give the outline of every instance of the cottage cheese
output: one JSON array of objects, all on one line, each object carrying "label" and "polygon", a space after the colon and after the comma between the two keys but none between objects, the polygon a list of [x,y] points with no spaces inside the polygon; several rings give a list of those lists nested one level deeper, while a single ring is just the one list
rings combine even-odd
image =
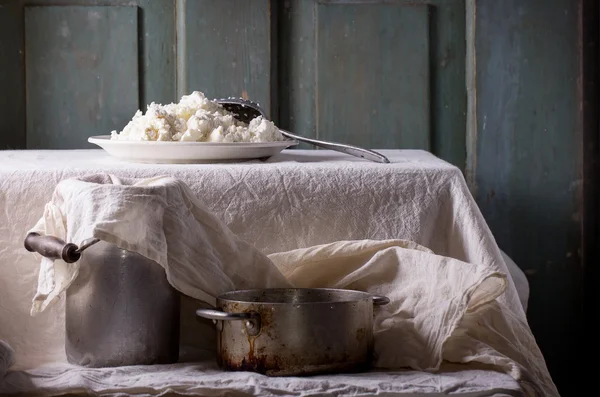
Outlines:
[{"label": "cottage cheese", "polygon": [[280,141],[284,139],[275,124],[261,116],[254,119],[248,124],[239,121],[229,112],[216,102],[209,100],[200,91],[195,91],[191,94],[183,96],[179,102],[165,105],[150,103],[145,114],[139,109],[121,132],[111,131],[111,140],[148,141],[181,141],[204,142],[263,142]]}]

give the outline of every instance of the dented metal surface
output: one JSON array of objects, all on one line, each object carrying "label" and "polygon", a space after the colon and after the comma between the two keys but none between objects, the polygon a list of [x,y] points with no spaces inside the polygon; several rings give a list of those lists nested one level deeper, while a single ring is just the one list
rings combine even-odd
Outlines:
[{"label": "dented metal surface", "polygon": [[[294,376],[326,373],[363,371],[370,367],[373,349],[373,311],[374,301],[372,295],[358,291],[327,289],[266,289],[262,290],[234,291],[217,297],[217,309],[226,313],[258,313],[260,318],[258,333],[256,323],[248,320],[217,320],[218,326],[217,350],[219,367],[226,370],[258,372],[270,376]],[[386,304],[385,298],[377,304]]]}]

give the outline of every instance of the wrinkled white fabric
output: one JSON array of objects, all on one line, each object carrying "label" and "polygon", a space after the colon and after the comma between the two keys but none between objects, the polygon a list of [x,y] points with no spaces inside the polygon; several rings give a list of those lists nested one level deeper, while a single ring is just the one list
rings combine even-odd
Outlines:
[{"label": "wrinkled white fabric", "polygon": [[549,396],[558,394],[538,350],[533,336],[520,316],[496,298],[506,291],[507,281],[503,274],[481,266],[435,255],[428,249],[413,242],[397,240],[379,241],[364,240],[339,242],[274,254],[269,256],[287,278],[295,287],[323,287],[356,289],[390,297],[391,303],[375,312],[375,366],[382,368],[409,367],[413,369],[437,370],[443,360],[462,363],[477,362],[489,365],[514,377],[530,395]]},{"label": "wrinkled white fabric", "polygon": [[[250,397],[254,396],[271,397],[293,396],[298,397],[320,397],[343,396],[369,397],[374,396],[443,397],[448,395],[470,397],[514,397],[522,395],[519,385],[510,376],[498,372],[467,367],[449,367],[442,372],[434,374],[417,371],[381,371],[356,374],[342,374],[308,377],[267,377],[259,374],[244,372],[223,372],[218,369],[213,359],[199,363],[128,367],[126,371],[121,368],[91,369],[64,364],[53,364],[23,372],[10,373],[5,380],[4,391],[7,395],[18,390],[28,397],[49,396],[62,396],[67,389],[83,393],[96,390],[104,391],[93,395],[119,397],[131,396],[148,397],[202,396],[207,397]],[[165,382],[171,385],[168,390],[164,390]],[[44,386],[45,390],[41,392],[39,386]]]},{"label": "wrinkled white fabric", "polygon": [[525,312],[527,312],[530,291],[529,284],[527,277],[525,274],[512,259],[504,251],[500,251],[505,262],[509,272],[515,284],[515,285],[519,299]]},{"label": "wrinkled white fabric", "polygon": [[[449,263],[478,269],[463,280],[468,289],[486,291],[490,285],[486,280],[498,280],[509,273],[500,252],[467,189],[459,170],[427,153],[418,151],[384,151],[393,164],[381,165],[326,151],[301,151],[285,152],[265,163],[205,165],[154,165],[124,164],[106,157],[99,151],[69,151],[69,156],[56,161],[59,152],[0,152],[0,215],[6,222],[0,222],[0,246],[7,255],[0,258],[4,272],[0,279],[0,316],[14,321],[0,323],[0,339],[6,339],[15,349],[16,369],[36,367],[43,362],[64,361],[64,303],[60,301],[35,317],[30,317],[28,301],[34,293],[38,267],[30,254],[23,252],[22,240],[27,230],[36,220],[58,182],[68,177],[80,177],[99,172],[107,172],[123,177],[149,177],[168,174],[184,181],[198,198],[240,238],[249,242],[277,263],[277,255],[296,256],[297,248],[311,250],[324,243],[352,244],[401,238],[413,241],[432,250],[435,255],[416,248],[390,247],[377,251],[385,252],[382,260],[376,253],[364,263],[368,282],[377,284],[378,263],[395,262],[402,270],[402,250],[410,251],[410,256],[426,255],[441,260],[439,268],[450,268]],[[440,335],[449,336],[442,346],[442,359],[466,362],[489,357],[495,369],[508,370],[525,386],[529,378],[549,396],[556,394],[539,351],[532,338],[512,278],[508,277],[505,291],[494,301],[469,310],[470,299],[455,299],[437,307],[449,310],[461,302],[465,314],[451,317],[459,320],[455,332],[433,332],[434,339],[412,341],[427,346],[426,354],[432,356],[439,351],[435,342]],[[400,312],[388,314],[419,323],[420,319],[396,301]],[[477,329],[479,315],[490,316],[482,330]],[[524,355],[510,356],[517,347],[523,348]],[[435,316],[421,323],[433,324]],[[415,358],[414,365],[428,365]],[[425,298],[433,289],[424,287]],[[358,279],[347,278],[349,285]],[[498,360],[498,350],[505,360]]]},{"label": "wrinkled white fabric", "polygon": [[[219,294],[236,289],[286,287],[290,285],[268,258],[246,242],[236,236],[195,197],[187,185],[179,180],[169,177],[157,177],[138,180],[122,179],[106,174],[97,174],[82,178],[65,180],[58,184],[51,201],[46,204],[43,216],[29,232],[57,237],[65,241],[81,245],[93,237],[116,245],[120,248],[135,252],[155,261],[164,268],[170,284],[185,295],[214,305]],[[68,287],[78,274],[79,262],[71,263],[42,257],[37,292],[34,298],[31,313],[35,315],[42,311],[50,304]]]},{"label": "wrinkled white fabric", "polygon": [[[436,255],[432,251],[413,242],[398,240],[366,240],[338,242],[265,256],[252,246],[240,240],[196,199],[184,183],[171,177],[122,180],[112,175],[99,174],[77,179],[68,179],[59,183],[39,222],[31,231],[44,235],[51,234],[79,245],[93,236],[154,260],[164,267],[170,284],[187,296],[213,304],[218,294],[237,289],[279,287],[323,287],[356,289],[390,297],[390,304],[377,310],[374,324],[376,367],[391,369],[406,368],[431,371],[439,369],[446,350],[450,351],[455,362],[474,361],[492,363],[523,381],[522,372],[529,374],[527,364],[537,365],[534,351],[512,351],[513,341],[496,346],[486,338],[504,313],[481,309],[503,293],[506,287],[505,276],[492,269]],[[39,290],[34,299],[32,314],[42,310],[67,288],[78,272],[78,262],[72,264],[44,259],[41,264]],[[463,326],[465,332],[479,335],[467,344],[447,342],[463,339],[452,338],[466,313],[476,320]],[[519,334],[528,331],[516,321],[501,331]],[[473,356],[473,345],[491,346]],[[490,326],[480,332],[477,325],[487,320]],[[473,312],[490,314],[489,318],[482,319]],[[544,384],[543,379],[533,378],[534,384]],[[507,355],[495,354],[498,349]]]}]

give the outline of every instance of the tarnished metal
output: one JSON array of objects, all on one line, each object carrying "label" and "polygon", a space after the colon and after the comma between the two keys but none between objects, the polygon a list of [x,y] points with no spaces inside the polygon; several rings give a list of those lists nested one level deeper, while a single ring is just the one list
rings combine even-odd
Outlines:
[{"label": "tarnished metal", "polygon": [[168,363],[177,362],[179,353],[179,294],[167,281],[164,269],[155,262],[136,253],[121,249],[115,245],[101,241],[86,250],[79,261],[80,269],[78,276],[66,291],[66,337],[65,346],[67,358],[70,363],[88,367],[100,367]]},{"label": "tarnished metal", "polygon": [[[260,328],[258,334],[253,323],[247,320],[239,321],[219,320],[217,344],[219,366],[224,369],[259,372],[271,376],[309,375],[319,373],[354,372],[369,369],[373,348],[373,332],[372,328],[374,297],[370,294],[358,291],[334,289],[258,289],[230,292],[217,297],[217,308],[225,314],[221,318],[237,318],[231,314],[258,313],[260,320]],[[214,319],[214,313],[206,315],[208,311],[198,310],[197,315]],[[387,304],[387,297],[377,297],[377,304]]]},{"label": "tarnished metal", "polygon": [[261,318],[258,313],[253,311],[241,313],[230,313],[218,310],[206,309],[197,309],[196,314],[204,318],[211,319],[218,325],[218,331],[222,331],[222,321],[227,320],[231,321],[240,320],[244,321],[245,328],[250,336],[255,336],[259,334],[261,329]]}]

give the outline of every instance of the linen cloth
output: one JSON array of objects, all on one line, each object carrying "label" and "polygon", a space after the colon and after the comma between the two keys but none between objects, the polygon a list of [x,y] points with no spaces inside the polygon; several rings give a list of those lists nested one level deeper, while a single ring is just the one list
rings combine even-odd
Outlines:
[{"label": "linen cloth", "polygon": [[[143,179],[121,179],[109,174],[95,174],[87,177],[67,179],[59,183],[50,202],[46,204],[42,217],[30,231],[44,236],[49,235],[80,246],[89,239],[96,238],[152,259],[165,269],[167,279],[177,290],[188,296],[214,305],[219,294],[236,289],[290,287],[291,285],[266,256],[249,244],[236,236],[196,198],[187,185],[171,177],[155,177]],[[32,314],[36,315],[58,298],[77,276],[80,262],[71,263],[42,257],[37,292],[33,301]]]},{"label": "linen cloth", "polygon": [[[41,162],[34,165],[18,152],[2,152],[3,173],[8,177],[1,180],[3,199],[15,199],[15,190],[19,193],[27,192],[29,200],[36,202],[38,213],[44,202],[39,192],[23,182],[23,176],[34,177],[41,191],[53,189],[57,182],[68,176],[79,176],[101,171],[133,177],[150,176],[161,174],[181,175],[197,196],[223,218],[228,226],[238,236],[251,242],[264,253],[279,253],[271,256],[276,263],[277,255],[297,256],[299,251],[280,253],[286,250],[342,240],[342,244],[361,244],[365,242],[349,240],[404,238],[429,247],[438,255],[416,249],[388,247],[395,253],[401,250],[432,256],[449,256],[462,261],[461,265],[478,267],[491,278],[508,273],[501,255],[470,196],[459,171],[425,152],[413,151],[397,151],[386,153],[393,163],[385,165],[362,162],[332,153],[306,153],[294,151],[272,158],[268,163],[252,162],[243,164],[180,166],[127,165],[127,169],[120,169],[123,164],[103,156],[89,157],[74,169],[52,166],[44,168],[44,157],[52,159],[56,153],[48,152],[35,154]],[[542,359],[530,335],[512,280],[508,277],[508,287],[498,299],[463,317],[457,329],[467,329],[452,335],[458,345],[471,346],[477,341],[482,349],[496,350],[495,344],[467,326],[470,319],[477,321],[480,310],[499,307],[497,315],[512,330],[517,323],[525,332],[526,339],[521,334],[510,335],[517,340],[513,345],[526,348],[523,357],[510,358],[511,349],[506,349],[498,361],[518,379],[535,383],[541,379],[547,395],[555,395]],[[61,335],[40,330],[61,330],[60,304],[53,307],[55,317],[37,323],[23,316],[24,292],[33,292],[31,286],[17,283],[0,296],[2,310],[13,309],[13,317],[30,326],[30,331],[20,335],[2,324],[0,335],[15,347],[17,362],[21,368],[63,358]],[[15,249],[15,241],[22,242],[24,231],[21,224],[20,236],[5,242],[19,260],[29,267],[28,281],[32,282],[32,260]],[[17,213],[4,201],[5,215],[14,227],[18,222],[13,216],[31,217],[29,205],[17,205]],[[481,358],[475,355],[465,357],[449,349],[452,361],[468,361]],[[25,344],[41,336],[43,349],[36,351]],[[308,258],[311,252],[303,252],[302,257]],[[12,263],[8,270],[16,270]]]},{"label": "linen cloth", "polygon": [[[10,372],[5,381],[8,390],[26,390],[25,397],[33,397],[64,394],[64,390],[72,390],[70,396],[83,395],[94,390],[105,390],[101,393],[93,393],[94,396],[143,397],[205,396],[250,397],[254,396],[275,397],[287,396],[310,397],[352,396],[363,397],[371,396],[442,397],[446,396],[479,397],[522,397],[523,393],[515,380],[506,374],[482,369],[458,367],[444,368],[443,372],[433,374],[410,370],[402,371],[381,371],[356,374],[340,374],[324,376],[290,378],[291,377],[273,378],[249,372],[223,372],[218,369],[213,357],[207,360],[182,364],[128,367],[126,372],[122,368],[110,369],[88,369],[65,364],[53,364],[22,372]],[[172,384],[168,391],[164,391],[164,383]]]}]

